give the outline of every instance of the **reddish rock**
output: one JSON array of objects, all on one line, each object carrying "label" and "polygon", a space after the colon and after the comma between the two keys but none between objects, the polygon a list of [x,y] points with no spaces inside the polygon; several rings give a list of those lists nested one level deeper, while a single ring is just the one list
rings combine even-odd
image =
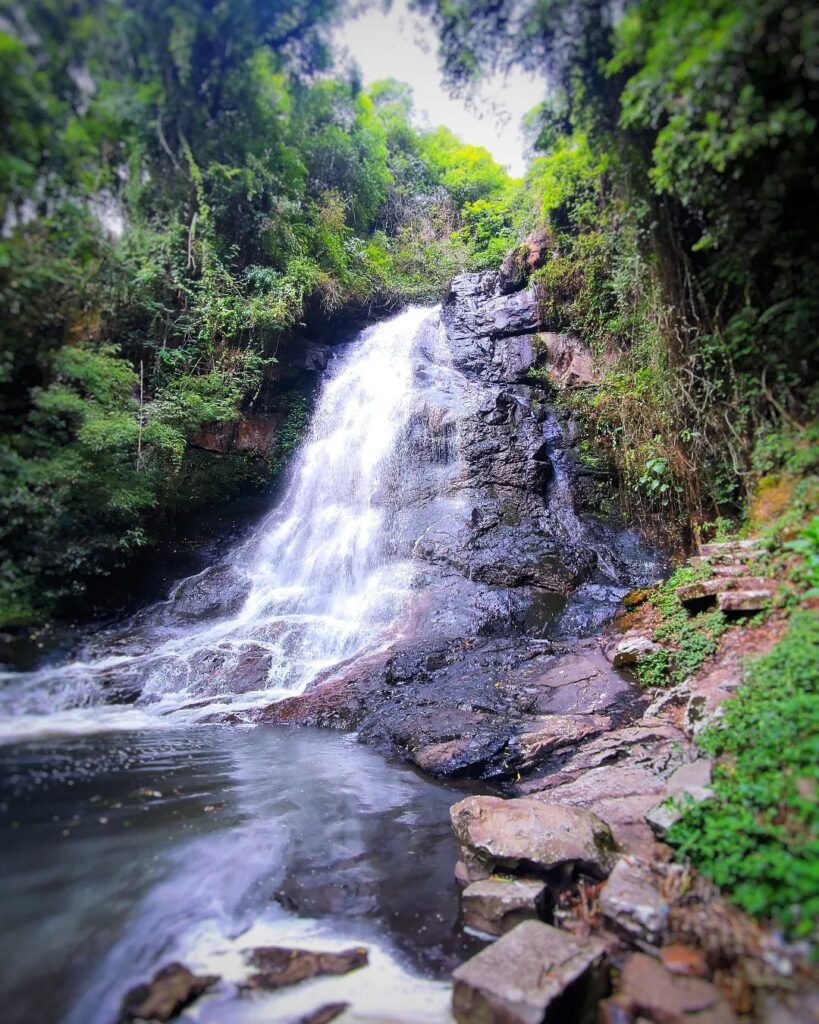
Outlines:
[{"label": "reddish rock", "polygon": [[574,780],[544,792],[532,794],[532,798],[593,810],[607,821],[618,844],[625,852],[650,858],[656,855],[654,837],[644,820],[645,813],[657,803],[659,795],[665,794],[664,780],[649,770],[635,763],[626,761],[592,769],[581,774]]},{"label": "reddish rock", "polygon": [[769,608],[776,595],[776,587],[772,582],[767,586],[732,590],[718,595],[718,608],[727,614],[741,613],[746,614],[755,613]]},{"label": "reddish rock", "polygon": [[195,975],[182,964],[174,962],[164,967],[157,972],[150,983],[137,986],[126,995],[123,1001],[120,1017],[122,1023],[141,1020],[166,1022],[170,1020],[220,980],[218,975]]},{"label": "reddish rock", "polygon": [[731,580],[727,578],[722,577],[718,578],[711,578],[694,582],[680,587],[675,592],[677,597],[685,607],[695,607],[703,605],[709,602],[714,603],[716,599],[716,595],[730,586]]},{"label": "reddish rock", "polygon": [[453,975],[453,1013],[459,1024],[569,1024],[587,1024],[594,1019],[594,1007],[603,985],[604,945],[594,938],[582,943],[568,933],[538,922],[530,921],[521,924],[456,969]]},{"label": "reddish rock", "polygon": [[601,878],[605,878],[616,860],[614,841],[609,826],[595,814],[582,809],[549,804],[540,800],[528,799],[505,800],[487,796],[473,796],[461,801],[450,809],[453,829],[462,851],[462,857],[471,881],[478,881],[500,869],[550,872],[559,867],[570,874],[576,870]]},{"label": "reddish rock", "polygon": [[728,1004],[715,986],[700,978],[684,977],[672,974],[658,960],[638,952],[628,959],[621,974],[618,989],[613,999],[608,1000],[603,1012],[612,1020],[617,1020],[616,1011],[621,1010],[628,1014],[627,1021],[641,1018],[654,1024],[736,1024],[736,1017]]},{"label": "reddish rock", "polygon": [[672,943],[660,949],[660,958],[664,966],[674,974],[696,977],[707,977],[709,972],[707,958],[703,950],[683,943]]},{"label": "reddish rock", "polygon": [[600,734],[611,727],[612,721],[610,716],[589,714],[590,715],[546,715],[533,720],[527,731],[516,738],[514,745],[516,753],[515,764],[522,770],[527,770],[538,762],[547,758],[555,751],[575,746],[584,741]]},{"label": "reddish rock", "polygon": [[366,948],[358,947],[335,953],[276,947],[258,947],[248,954],[248,963],[257,970],[243,984],[243,988],[273,990],[297,984],[311,978],[329,975],[341,975],[366,965],[369,961]]},{"label": "reddish rock", "polygon": [[761,541],[754,539],[746,539],[724,542],[704,544],[700,546],[700,556],[710,559],[735,559],[742,558],[747,559],[762,551]]}]

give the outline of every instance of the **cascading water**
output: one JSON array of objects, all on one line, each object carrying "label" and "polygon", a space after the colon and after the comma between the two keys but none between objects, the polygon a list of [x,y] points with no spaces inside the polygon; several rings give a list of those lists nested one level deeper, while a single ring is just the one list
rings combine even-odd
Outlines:
[{"label": "cascading water", "polygon": [[0,689],[0,738],[117,728],[126,729],[212,715],[228,704],[234,713],[297,692],[326,669],[399,636],[412,585],[411,545],[418,533],[407,529],[403,493],[408,460],[414,457],[410,426],[447,369],[438,318],[431,309],[415,307],[370,329],[336,361],[319,399],[311,428],[291,470],[289,485],[277,507],[226,561],[178,584],[167,601],[139,615],[124,631],[97,637],[77,661],[31,673],[5,676]]}]

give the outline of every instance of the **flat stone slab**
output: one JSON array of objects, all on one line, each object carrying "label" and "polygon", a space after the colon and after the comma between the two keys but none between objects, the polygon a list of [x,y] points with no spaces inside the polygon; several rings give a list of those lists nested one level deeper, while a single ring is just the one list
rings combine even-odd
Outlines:
[{"label": "flat stone slab", "polygon": [[700,545],[700,555],[709,558],[730,556],[735,557],[741,556],[748,557],[761,550],[761,541],[754,539],[747,539],[724,542],[717,542]]},{"label": "flat stone slab", "polygon": [[467,927],[486,934],[497,936],[509,931],[524,920],[541,918],[553,902],[548,888],[542,880],[504,877],[495,876],[469,885],[462,893],[462,905],[464,921]]},{"label": "flat stone slab", "polygon": [[345,974],[368,964],[368,951],[362,947],[351,948],[337,953],[278,947],[259,947],[250,951],[247,961],[256,970],[240,987],[250,989],[274,990],[293,985],[314,977]]},{"label": "flat stone slab", "polygon": [[528,731],[518,736],[515,741],[516,756],[515,761],[520,770],[525,770],[537,763],[546,759],[556,751],[575,746],[583,741],[599,735],[609,729],[612,723],[611,717],[606,715],[555,715],[542,716],[536,719],[529,725]]},{"label": "flat stone slab", "polygon": [[717,600],[718,608],[725,613],[754,613],[769,608],[775,596],[775,584],[769,586],[746,589],[734,589],[719,594]]},{"label": "flat stone slab", "polygon": [[667,928],[668,908],[648,869],[636,861],[624,858],[618,862],[600,893],[599,900],[601,912],[617,931],[629,938],[641,940],[656,945],[661,942]]},{"label": "flat stone slab", "polygon": [[716,598],[717,594],[727,589],[732,582],[729,578],[719,577],[698,581],[679,587],[675,592],[678,599],[685,606],[697,605]]},{"label": "flat stone slab", "polygon": [[581,942],[571,935],[543,923],[531,921],[521,924],[456,969],[453,975],[453,1013],[459,1024],[569,1024],[582,1024],[594,1019],[594,1004],[600,992],[604,947],[599,940],[591,939]]},{"label": "flat stone slab", "polygon": [[567,869],[569,876],[576,870],[601,878],[606,877],[616,861],[616,848],[609,825],[595,814],[585,809],[551,804],[539,799],[504,799],[488,796],[471,796],[450,808],[452,826],[460,846],[466,874],[470,881],[479,881],[500,870],[547,873],[559,868]]}]

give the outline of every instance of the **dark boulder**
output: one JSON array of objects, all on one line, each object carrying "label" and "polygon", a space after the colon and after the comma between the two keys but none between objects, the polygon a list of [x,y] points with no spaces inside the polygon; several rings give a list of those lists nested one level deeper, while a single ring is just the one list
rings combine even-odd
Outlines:
[{"label": "dark boulder", "polygon": [[174,621],[193,622],[209,618],[222,617],[237,613],[243,605],[252,587],[252,582],[246,574],[237,568],[228,564],[218,564],[197,575],[182,580],[173,590],[168,600],[168,610]]}]

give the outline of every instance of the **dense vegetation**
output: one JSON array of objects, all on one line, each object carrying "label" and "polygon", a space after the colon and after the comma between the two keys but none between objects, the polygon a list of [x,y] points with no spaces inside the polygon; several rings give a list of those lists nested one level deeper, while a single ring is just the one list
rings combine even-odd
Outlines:
[{"label": "dense vegetation", "polygon": [[439,23],[446,66],[453,84],[467,86],[487,68],[522,66],[550,78],[550,99],[528,119],[535,152],[526,190],[550,234],[550,257],[537,274],[554,326],[576,331],[608,359],[604,383],[577,400],[602,454],[615,459],[634,515],[655,512],[670,527],[697,526],[706,518],[737,515],[753,486],[760,460],[769,462],[783,432],[787,449],[816,412],[819,243],[806,212],[815,209],[819,179],[813,141],[819,114],[819,22],[814,5],[786,0],[703,0],[631,0],[622,7],[603,0],[492,0],[417,0]]},{"label": "dense vegetation", "polygon": [[814,612],[799,611],[792,616],[786,636],[772,651],[752,664],[744,687],[726,704],[723,719],[704,733],[700,742],[706,753],[720,759],[715,771],[713,799],[684,809],[683,818],[671,829],[670,840],[750,913],[774,920],[789,936],[816,940],[816,923],[819,912],[819,816],[815,794],[819,778],[816,761],[816,738],[819,733],[819,619]]},{"label": "dense vegetation", "polygon": [[304,420],[304,395],[280,389],[285,444],[260,460],[237,459],[203,472],[190,443],[207,424],[236,421],[280,375],[275,356],[288,332],[354,311],[437,297],[455,270],[498,260],[511,238],[509,196],[520,190],[484,150],[464,145],[445,129],[420,133],[412,125],[411,94],[400,84],[386,81],[365,92],[352,74],[332,75],[326,39],[336,0],[159,3],[154,0],[34,0],[26,5],[4,4],[0,36],[0,93],[4,113],[0,155],[0,289],[5,313],[0,363],[0,621],[10,624],[76,608],[92,579],[106,576],[164,533],[179,513],[275,470]]}]

